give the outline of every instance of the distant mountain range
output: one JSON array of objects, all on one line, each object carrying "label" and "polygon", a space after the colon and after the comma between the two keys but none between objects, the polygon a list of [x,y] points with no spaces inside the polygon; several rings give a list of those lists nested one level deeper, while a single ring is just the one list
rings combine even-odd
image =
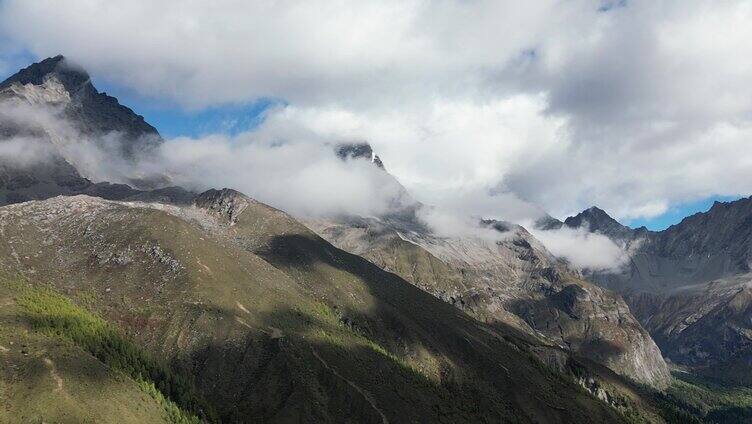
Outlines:
[{"label": "distant mountain range", "polygon": [[[639,320],[650,332],[665,355],[673,361],[714,377],[744,384],[752,384],[752,298],[750,265],[752,261],[752,197],[730,202],[716,202],[709,211],[690,216],[663,231],[655,232],[642,228],[632,229],[620,224],[598,208],[591,208],[557,225],[584,229],[605,235],[630,252],[630,262],[618,272],[586,272],[587,277],[598,284],[623,295]],[[549,224],[548,229],[557,226]]]},{"label": "distant mountain range", "polygon": [[[477,224],[494,237],[447,237],[436,234],[420,215],[431,207],[418,203],[393,175],[388,177],[401,189],[381,216],[294,217],[229,188],[196,193],[171,185],[169,175],[130,180],[127,185],[88,180],[66,147],[71,137],[115,143],[99,147],[127,163],[151,152],[163,142],[156,129],[114,98],[98,92],[85,71],[59,56],[29,66],[0,84],[0,142],[26,143],[21,147],[45,152],[43,161],[23,161],[0,155],[0,375],[0,422],[515,422],[528,423],[697,422],[714,408],[698,409],[673,391],[677,386],[661,353],[687,369],[744,384],[749,361],[749,223],[752,200],[718,205],[663,232],[626,228],[595,207],[562,222],[549,217],[537,225],[550,232],[566,226],[601,233],[632,252],[630,266],[613,274],[574,269],[519,225],[488,219]],[[368,143],[333,144],[332,153],[344,161],[369,161],[384,174],[388,169]]]}]

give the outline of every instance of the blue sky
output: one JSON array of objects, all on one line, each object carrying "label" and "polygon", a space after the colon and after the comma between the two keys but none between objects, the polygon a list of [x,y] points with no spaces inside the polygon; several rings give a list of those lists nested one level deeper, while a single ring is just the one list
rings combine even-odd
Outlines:
[{"label": "blue sky", "polygon": [[666,228],[681,221],[685,217],[692,215],[699,212],[705,212],[709,210],[715,201],[726,202],[736,200],[742,197],[738,196],[714,196],[691,202],[684,203],[670,207],[666,213],[652,218],[646,219],[645,218],[629,220],[622,223],[634,228],[644,226],[651,230],[658,231]]},{"label": "blue sky", "polygon": [[198,110],[188,110],[169,103],[151,99],[146,99],[131,91],[117,85],[94,79],[93,83],[99,90],[117,98],[122,104],[126,105],[142,116],[166,138],[172,138],[184,136],[191,137],[199,137],[211,134],[222,134],[233,135],[253,129],[263,122],[264,112],[275,105],[284,103],[278,100],[264,99],[252,102],[209,107]]}]

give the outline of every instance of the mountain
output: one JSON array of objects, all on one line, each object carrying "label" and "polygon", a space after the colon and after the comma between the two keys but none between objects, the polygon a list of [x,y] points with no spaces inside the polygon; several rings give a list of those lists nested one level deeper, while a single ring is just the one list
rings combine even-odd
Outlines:
[{"label": "mountain", "polygon": [[[444,237],[434,234],[418,215],[426,206],[415,203],[411,214],[386,214],[380,217],[337,216],[326,219],[303,218],[303,222],[337,247],[361,256],[479,319],[492,325],[511,326],[522,334],[571,351],[604,365],[628,378],[657,387],[666,387],[671,376],[658,348],[620,297],[585,281],[556,258],[532,235],[520,226],[498,221],[485,221],[489,237]],[[357,148],[365,154],[344,157],[368,160],[376,156],[369,146]],[[379,162],[378,167],[385,171],[383,164]]]},{"label": "mountain", "polygon": [[610,216],[603,210],[594,206],[574,216],[566,218],[564,222],[559,221],[553,218],[549,217],[548,221],[539,221],[538,228],[545,230],[559,229],[563,226],[571,228],[585,228],[592,232],[603,234],[614,240],[626,241],[632,239],[639,234],[647,232],[646,227],[641,227],[635,230],[621,224]]},{"label": "mountain", "polygon": [[[31,66],[4,82],[0,91],[0,143],[17,149],[0,156],[0,399],[0,422],[498,422],[541,423],[696,422],[680,398],[660,391],[673,382],[655,344],[618,296],[591,283],[552,255],[525,228],[498,221],[484,220],[486,238],[437,236],[419,217],[430,208],[419,203],[390,175],[383,181],[400,186],[388,212],[378,217],[297,218],[228,188],[195,193],[176,187],[163,187],[169,180],[138,186],[89,181],[84,167],[67,149],[71,142],[85,148],[94,145],[126,164],[162,142],[153,128],[116,100],[96,91],[85,72],[58,56]],[[332,153],[347,161],[369,161],[383,172],[387,170],[367,143],[336,145]]]},{"label": "mountain", "polygon": [[[133,378],[156,386],[185,413],[230,422],[442,422],[516,421],[521,422],[621,422],[619,413],[542,364],[537,355],[567,356],[562,350],[521,339],[499,326],[488,326],[359,257],[337,249],[282,212],[225,189],[200,194],[192,206],[116,202],[84,196],[59,197],[0,208],[0,263],[7,294],[2,301],[16,312],[10,321],[23,328],[23,337],[3,326],[0,344],[19,361],[24,373],[37,372],[38,389],[76,396],[88,387],[102,388],[107,380],[76,381],[104,365],[129,375],[130,369],[152,370]],[[68,304],[88,311],[113,325],[102,330],[90,323],[87,312],[68,312]],[[43,347],[59,338],[71,341],[69,350],[60,354]],[[641,398],[623,397],[617,404],[636,404]],[[11,418],[23,406],[17,398],[11,406]],[[567,366],[587,369],[571,356]],[[37,337],[48,338],[35,344],[25,339]],[[134,386],[129,377],[119,377],[123,384]],[[64,358],[84,357],[81,365]],[[3,385],[16,384],[3,373]],[[55,366],[38,366],[49,358]]]},{"label": "mountain", "polygon": [[134,113],[131,109],[119,104],[117,99],[97,91],[86,71],[65,59],[62,54],[31,65],[8,78],[0,84],[0,97],[14,95],[32,102],[41,100],[48,101],[53,100],[63,104],[63,115],[75,125],[80,132],[92,135],[104,135],[115,132],[120,134],[124,142],[118,147],[126,157],[130,157],[154,144],[161,143],[161,138],[156,129],[145,121],[143,117]]},{"label": "mountain", "polygon": [[351,161],[368,161],[382,172],[382,185],[391,189],[392,197],[387,200],[387,210],[380,215],[382,219],[415,229],[425,229],[425,225],[416,215],[420,209],[424,208],[424,205],[417,201],[393,175],[387,172],[382,161],[367,142],[359,142],[355,143],[339,143],[334,146],[334,154],[340,159],[346,162]]},{"label": "mountain", "polygon": [[365,159],[369,160],[380,169],[385,169],[382,161],[373,151],[371,145],[365,142],[361,142],[357,143],[346,143],[338,144],[336,148],[336,153],[339,158],[343,160],[356,159]]},{"label": "mountain", "polygon": [[588,226],[588,220],[566,219],[574,226],[582,226],[603,234],[625,247],[630,255],[630,263],[618,272],[593,273],[587,276],[603,286],[623,294],[631,309],[649,331],[667,357],[677,363],[695,368],[699,372],[737,383],[749,384],[752,380],[748,377],[752,362],[752,305],[750,296],[752,249],[752,197],[731,202],[716,202],[709,211],[695,214],[662,231],[655,232],[612,225],[606,227]]},{"label": "mountain", "polygon": [[124,184],[94,183],[82,175],[76,160],[81,154],[79,147],[87,147],[83,139],[91,142],[95,147],[127,161],[138,155],[146,154],[162,141],[156,130],[128,108],[119,104],[117,99],[98,92],[85,71],[71,64],[61,55],[31,65],[0,83],[0,138],[20,143],[19,150],[33,152],[35,157],[25,161],[0,159],[0,205],[64,195],[86,194],[117,200],[152,198],[175,202],[190,202],[191,194],[180,188],[167,186],[166,182],[159,179],[151,181],[132,179],[130,184],[140,184],[150,188],[155,185],[161,189],[155,191],[134,189]]}]

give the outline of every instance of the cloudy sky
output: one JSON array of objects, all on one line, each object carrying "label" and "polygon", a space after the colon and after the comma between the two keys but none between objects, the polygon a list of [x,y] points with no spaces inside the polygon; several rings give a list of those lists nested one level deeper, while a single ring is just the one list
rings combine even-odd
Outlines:
[{"label": "cloudy sky", "polygon": [[8,75],[33,60],[62,53],[87,68],[99,86],[119,96],[167,135],[210,147],[211,140],[225,140],[250,131],[272,134],[275,129],[297,128],[324,140],[368,140],[403,184],[423,202],[479,214],[518,219],[529,213],[533,204],[560,218],[596,204],[624,222],[660,227],[715,199],[750,195],[752,185],[752,1],[595,1],[409,0],[370,2],[344,1],[141,1],[116,2],[100,0],[57,1],[0,0],[0,75]]}]

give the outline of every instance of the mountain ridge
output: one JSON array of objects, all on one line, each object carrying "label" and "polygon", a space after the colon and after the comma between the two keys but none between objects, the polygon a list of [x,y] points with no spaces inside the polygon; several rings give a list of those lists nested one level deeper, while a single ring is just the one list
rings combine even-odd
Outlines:
[{"label": "mountain ridge", "polygon": [[[97,310],[161,358],[195,374],[208,399],[226,421],[247,421],[254,417],[269,422],[307,421],[339,422],[340,411],[348,411],[361,422],[372,422],[446,418],[456,421],[515,419],[525,422],[571,422],[590,417],[596,422],[620,422],[618,414],[577,388],[575,383],[550,373],[535,359],[522,353],[530,349],[528,343],[506,335],[501,329],[488,329],[452,307],[358,257],[336,249],[285,214],[232,191],[214,191],[199,197],[194,207],[112,202],[83,196],[61,197],[1,207],[3,239],[0,243],[0,267],[7,272],[21,272],[34,286],[45,282],[64,293],[88,292]],[[316,390],[323,390],[324,409],[316,405]],[[277,400],[290,409],[274,407],[264,396]],[[475,411],[462,408],[468,402],[485,406]],[[149,275],[153,284],[140,285],[141,275]],[[56,237],[50,246],[42,244],[53,232]],[[432,392],[446,393],[440,402]],[[289,389],[295,395],[291,400],[283,394]],[[515,386],[537,395],[521,394]]]},{"label": "mountain ridge", "polygon": [[[170,187],[169,181],[161,176],[155,176],[149,180],[128,179],[129,185],[94,182],[82,175],[75,162],[65,155],[63,143],[84,143],[78,138],[89,138],[103,152],[121,155],[125,161],[135,160],[136,156],[147,154],[162,141],[158,131],[130,109],[122,105],[114,98],[97,91],[85,70],[73,67],[63,56],[56,56],[24,68],[0,84],[0,107],[13,110],[21,106],[41,115],[54,123],[37,124],[17,120],[17,113],[4,114],[0,108],[0,136],[6,139],[16,138],[30,150],[41,150],[40,158],[29,164],[21,164],[11,161],[0,162],[0,205],[47,198],[62,194],[89,194],[115,200],[158,198],[168,201],[189,202],[190,192],[177,187]],[[58,132],[58,120],[65,122],[63,133]]]},{"label": "mountain ridge", "polygon": [[665,229],[657,232],[625,231],[620,233],[596,231],[609,237],[629,252],[630,260],[624,268],[615,272],[591,272],[587,276],[596,283],[622,294],[640,321],[651,334],[666,356],[676,363],[688,366],[703,374],[737,384],[751,384],[752,378],[744,377],[752,371],[749,359],[752,346],[752,301],[748,294],[752,279],[752,197],[726,202],[716,201],[708,211],[696,213]]}]

